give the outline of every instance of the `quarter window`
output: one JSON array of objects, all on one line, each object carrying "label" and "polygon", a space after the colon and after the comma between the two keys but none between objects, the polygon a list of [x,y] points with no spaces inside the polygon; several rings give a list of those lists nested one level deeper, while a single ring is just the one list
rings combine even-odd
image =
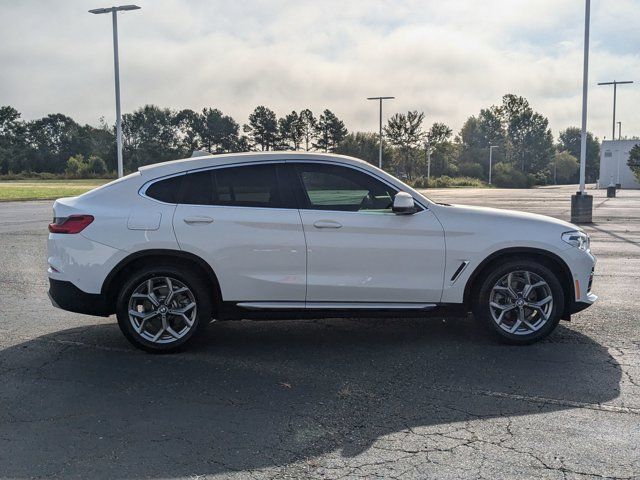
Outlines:
[{"label": "quarter window", "polygon": [[184,175],[179,176],[173,177],[158,181],[150,185],[145,192],[146,196],[166,203],[170,203],[174,204],[178,202],[180,187]]},{"label": "quarter window", "polygon": [[360,211],[370,213],[391,213],[393,200],[397,191],[391,187],[367,174],[350,168],[332,165],[320,164],[297,164],[296,168],[304,194],[303,203],[306,203],[306,208],[321,210],[352,211]]}]

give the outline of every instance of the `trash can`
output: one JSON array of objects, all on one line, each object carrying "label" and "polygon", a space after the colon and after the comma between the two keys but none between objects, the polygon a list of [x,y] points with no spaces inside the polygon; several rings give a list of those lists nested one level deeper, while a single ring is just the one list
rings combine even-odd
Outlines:
[{"label": "trash can", "polygon": [[616,187],[612,185],[611,185],[607,187],[607,198],[615,198],[616,196]]}]

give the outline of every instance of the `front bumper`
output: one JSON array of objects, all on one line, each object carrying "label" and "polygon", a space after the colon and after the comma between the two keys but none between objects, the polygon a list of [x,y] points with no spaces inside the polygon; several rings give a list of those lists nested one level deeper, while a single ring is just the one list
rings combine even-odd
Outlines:
[{"label": "front bumper", "polygon": [[593,284],[594,272],[596,264],[596,260],[590,251],[585,251],[573,247],[566,249],[563,253],[563,259],[571,271],[571,275],[572,285],[566,287],[571,288],[572,294],[567,296],[562,319],[570,320],[571,315],[579,312],[591,306],[599,298],[591,291]]},{"label": "front bumper", "polygon": [[592,305],[599,298],[594,294],[590,292],[584,297],[584,301],[575,301],[571,304],[567,310],[567,312],[569,315],[577,313],[584,310]]},{"label": "front bumper", "polygon": [[109,316],[110,312],[103,295],[99,294],[92,294],[84,292],[70,282],[66,281],[49,278],[50,287],[48,294],[53,306],[67,311],[84,314],[98,316]]}]

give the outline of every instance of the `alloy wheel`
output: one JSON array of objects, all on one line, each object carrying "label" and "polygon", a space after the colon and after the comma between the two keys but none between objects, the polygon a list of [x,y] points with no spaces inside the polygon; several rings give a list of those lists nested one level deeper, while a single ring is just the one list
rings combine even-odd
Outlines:
[{"label": "alloy wheel", "polygon": [[194,294],[183,282],[171,277],[166,276],[151,278],[141,283],[131,294],[128,304],[128,312],[129,320],[135,332],[144,339],[150,342],[160,344],[168,344],[181,339],[190,332],[196,321],[197,306]]},{"label": "alloy wheel", "polygon": [[528,335],[538,331],[548,322],[553,310],[553,297],[551,289],[547,282],[540,276],[535,273],[526,270],[512,271],[500,278],[492,288],[489,298],[489,307],[493,321],[502,329],[508,333],[516,335]]}]

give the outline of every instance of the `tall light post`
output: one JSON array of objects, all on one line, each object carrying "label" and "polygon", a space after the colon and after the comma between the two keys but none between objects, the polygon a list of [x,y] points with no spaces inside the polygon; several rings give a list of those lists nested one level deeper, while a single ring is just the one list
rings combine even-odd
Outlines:
[{"label": "tall light post", "polygon": [[597,85],[613,85],[614,89],[613,100],[613,112],[612,135],[612,140],[615,140],[616,115],[616,103],[617,89],[617,85],[626,84],[630,84],[635,83],[632,81],[615,81],[611,82],[601,82]]},{"label": "tall light post", "polygon": [[489,180],[488,182],[490,186],[492,183],[492,153],[494,148],[498,148],[499,147],[495,145],[491,145],[489,148]]},{"label": "tall light post", "polygon": [[382,144],[383,140],[382,129],[382,106],[383,100],[393,99],[396,97],[390,96],[381,96],[377,97],[367,97],[367,100],[379,100],[379,139],[380,143],[379,148],[379,168],[382,169]]},{"label": "tall light post", "polygon": [[89,10],[89,13],[96,14],[112,13],[112,19],[113,40],[114,56],[115,95],[116,105],[116,133],[117,151],[118,177],[123,177],[122,138],[122,127],[120,97],[119,66],[118,45],[117,14],[118,11],[127,11],[141,9],[136,5],[123,5]]},{"label": "tall light post", "polygon": [[585,16],[584,39],[583,68],[582,114],[581,137],[580,162],[580,185],[579,190],[571,199],[571,221],[574,223],[592,223],[592,215],[593,197],[585,193],[586,150],[587,132],[587,107],[588,85],[589,47],[590,11],[590,0],[585,0]]}]

